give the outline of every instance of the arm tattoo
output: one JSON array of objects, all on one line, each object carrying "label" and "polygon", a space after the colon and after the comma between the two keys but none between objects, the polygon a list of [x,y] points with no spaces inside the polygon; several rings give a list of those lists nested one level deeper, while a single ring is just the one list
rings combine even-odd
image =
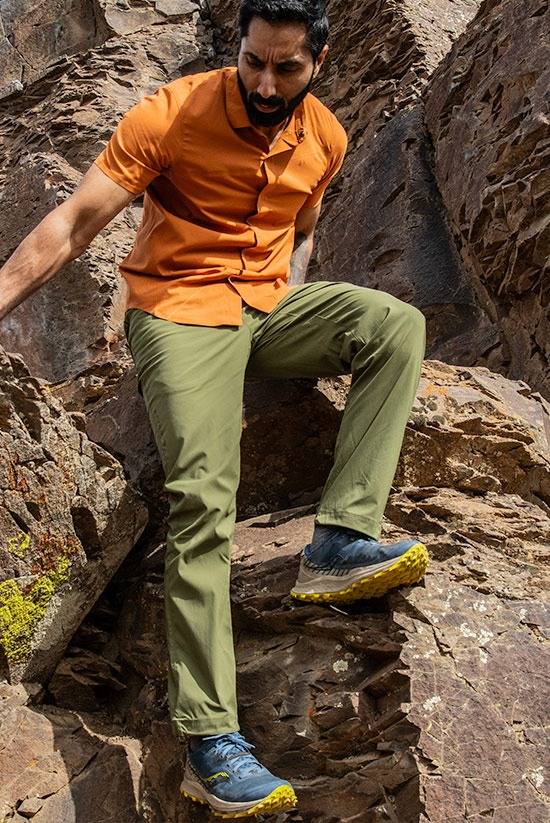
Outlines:
[{"label": "arm tattoo", "polygon": [[295,238],[294,247],[290,264],[290,275],[288,281],[288,285],[295,285],[304,283],[307,270],[313,247],[313,238],[302,233],[298,233]]}]

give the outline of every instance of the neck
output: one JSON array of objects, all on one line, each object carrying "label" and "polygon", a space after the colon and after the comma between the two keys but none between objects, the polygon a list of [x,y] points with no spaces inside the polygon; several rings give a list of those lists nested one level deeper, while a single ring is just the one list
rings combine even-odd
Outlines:
[{"label": "neck", "polygon": [[285,130],[289,123],[292,117],[289,117],[282,123],[272,127],[256,126],[256,130],[260,132],[268,141],[270,144],[274,142],[281,133]]}]

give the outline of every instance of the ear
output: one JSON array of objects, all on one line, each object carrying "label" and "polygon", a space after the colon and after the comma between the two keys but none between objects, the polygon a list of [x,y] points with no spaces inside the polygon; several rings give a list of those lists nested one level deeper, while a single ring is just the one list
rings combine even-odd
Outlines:
[{"label": "ear", "polygon": [[314,79],[318,75],[321,68],[325,60],[329,50],[328,44],[323,47],[323,48],[318,57],[315,64],[314,73]]}]

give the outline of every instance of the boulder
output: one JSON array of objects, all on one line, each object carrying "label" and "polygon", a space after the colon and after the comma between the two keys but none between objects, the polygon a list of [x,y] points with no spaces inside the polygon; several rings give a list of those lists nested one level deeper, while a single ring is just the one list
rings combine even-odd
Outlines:
[{"label": "boulder", "polygon": [[[116,262],[131,250],[132,209],[127,209],[125,214],[117,216],[92,242],[86,251],[0,321],[0,344],[21,354],[33,374],[49,381],[59,381],[73,376],[98,360],[101,352],[120,338],[126,302],[126,283],[116,275]],[[35,153],[25,156],[13,170],[0,195],[0,209],[5,216],[0,229],[0,258],[6,258],[43,217],[71,194],[79,183],[80,175],[57,154]]]},{"label": "boulder", "polygon": [[546,97],[550,79],[548,44],[550,33],[550,14],[545,0],[491,0],[483,3],[479,14],[459,39],[432,78],[425,94],[427,126],[434,146],[436,176],[456,242],[473,287],[499,333],[499,339],[479,362],[514,378],[520,378],[549,398],[550,327],[548,262],[550,250],[550,230],[548,150],[550,131]]},{"label": "boulder", "polygon": [[45,3],[34,0],[3,0],[0,12],[0,98],[22,89],[28,83],[38,78],[59,55],[77,53],[100,44],[109,35],[93,0],[55,0]]},{"label": "boulder", "polygon": [[[203,54],[207,54],[209,39],[196,6],[188,3],[177,15],[175,6],[156,11],[154,2],[147,6],[152,17],[139,23],[133,18],[147,13],[142,4],[130,4],[127,9],[105,1],[103,12],[111,36],[95,48],[75,55],[62,54],[21,90],[0,102],[0,144],[3,158],[0,165],[1,207],[6,218],[0,231],[0,264],[9,257],[21,241],[47,213],[71,194],[83,174],[100,152],[124,113],[141,98],[182,73],[204,69]],[[122,326],[126,300],[126,286],[118,276],[118,264],[131,249],[135,231],[141,219],[141,201],[139,197],[94,240],[88,250],[0,322],[0,344],[21,354],[35,374],[51,381],[62,381],[98,362],[123,335]]]},{"label": "boulder", "polygon": [[26,86],[22,91],[0,101],[0,143],[3,161],[0,170],[0,184],[4,183],[5,175],[29,152],[55,152],[78,171],[84,172],[100,152],[124,113],[143,97],[154,92],[158,87],[181,75],[204,68],[204,56],[208,51],[209,39],[196,13],[181,22],[171,22],[171,18],[160,16],[157,24],[133,31],[125,36],[113,36],[96,48],[72,56],[61,56],[51,64],[40,78]]},{"label": "boulder", "polygon": [[84,432],[82,415],[68,415],[45,385],[31,375],[20,357],[0,351],[0,436],[3,457],[0,466],[0,646],[2,671],[12,681],[42,681],[52,672],[75,631],[143,530],[147,517],[144,507],[125,479],[118,463],[109,453],[89,441]]},{"label": "boulder", "polygon": [[[480,369],[463,369],[429,361],[424,370],[383,524],[384,541],[415,534],[427,545],[432,559],[425,578],[416,586],[400,588],[383,598],[335,607],[298,603],[288,596],[297,572],[300,550],[311,538],[315,505],[262,514],[238,522],[234,538],[232,589],[241,727],[269,768],[291,779],[298,790],[300,818],[317,823],[396,820],[400,823],[497,819],[544,821],[548,812],[541,789],[548,673],[548,572],[544,564],[550,548],[550,459],[548,455],[548,404],[525,385]],[[85,622],[48,685],[59,710],[75,711],[82,700],[73,686],[87,682],[86,706],[123,716],[126,731],[139,739],[146,767],[140,783],[149,821],[186,820],[202,813],[176,796],[182,754],[168,728],[165,683],[167,661],[162,580],[163,541],[145,544],[125,562],[99,606]],[[321,380],[319,390],[340,411],[346,396],[341,381]]]},{"label": "boulder", "polygon": [[310,280],[345,281],[364,287],[386,291],[422,310],[427,322],[427,357],[463,365],[476,364],[498,340],[498,331],[479,305],[475,291],[465,278],[445,217],[445,210],[431,170],[431,147],[423,120],[423,106],[418,103],[393,115],[375,137],[355,152],[355,162],[321,225],[318,241],[308,275]]},{"label": "boulder", "polygon": [[[249,380],[245,383],[241,445],[241,479],[237,496],[237,504],[242,516],[308,503],[318,495],[330,468],[340,415],[332,402],[320,392],[307,380]],[[83,377],[70,385],[58,386],[55,390],[70,409],[86,411],[86,430],[89,437],[120,459],[130,481],[136,483],[155,509],[163,501],[162,516],[167,515],[167,500],[162,490],[164,477],[144,401],[138,393],[135,372],[134,368],[108,385],[106,380],[101,378],[101,397],[94,402],[84,400],[91,395]],[[280,425],[281,419],[286,422],[283,436]]]},{"label": "boulder", "polygon": [[124,736],[119,728],[106,726],[94,718],[50,707],[39,707],[29,702],[29,696],[22,687],[17,688],[0,685],[0,729],[3,745],[0,755],[0,813],[6,822],[31,818],[36,823],[97,823],[113,819],[121,823],[137,823],[140,819],[138,805],[141,749],[138,741]]}]

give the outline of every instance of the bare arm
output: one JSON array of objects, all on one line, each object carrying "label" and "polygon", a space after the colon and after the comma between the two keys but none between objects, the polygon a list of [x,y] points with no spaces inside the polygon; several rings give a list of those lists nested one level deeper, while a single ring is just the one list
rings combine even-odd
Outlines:
[{"label": "bare arm", "polygon": [[0,270],[0,320],[58,272],[64,265],[82,254],[93,239],[111,220],[118,213],[137,196],[115,183],[96,166],[92,165],[73,194],[44,218],[38,225],[22,242]]},{"label": "bare arm", "polygon": [[313,251],[314,235],[315,228],[321,211],[321,202],[315,208],[311,209],[304,208],[298,213],[295,224],[295,235],[294,248],[291,259],[290,268],[290,275],[288,281],[289,286],[304,283],[308,265]]}]

